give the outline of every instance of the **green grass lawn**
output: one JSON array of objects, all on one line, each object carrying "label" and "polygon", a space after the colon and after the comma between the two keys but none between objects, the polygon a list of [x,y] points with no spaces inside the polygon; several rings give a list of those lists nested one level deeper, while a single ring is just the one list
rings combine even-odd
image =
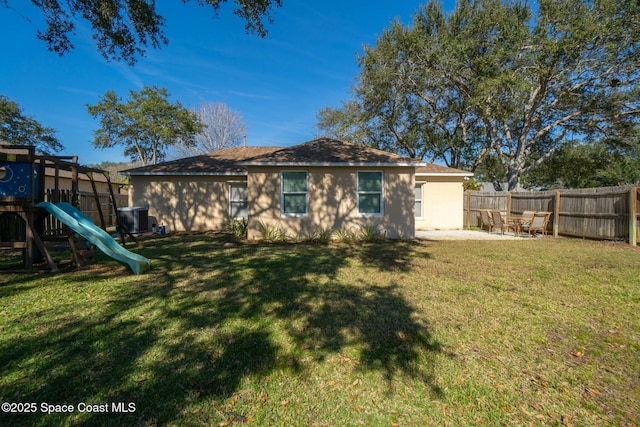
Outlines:
[{"label": "green grass lawn", "polygon": [[[180,235],[146,240],[138,252],[153,260],[150,274],[132,276],[126,268],[100,255],[94,266],[61,275],[0,275],[0,402],[35,403],[36,414],[0,414],[0,425],[35,425],[325,425],[555,425],[559,426],[636,425],[640,424],[640,251],[627,245],[552,238],[523,241],[398,242],[345,244],[231,244],[214,235]],[[47,405],[74,405],[72,413],[42,414]]]}]

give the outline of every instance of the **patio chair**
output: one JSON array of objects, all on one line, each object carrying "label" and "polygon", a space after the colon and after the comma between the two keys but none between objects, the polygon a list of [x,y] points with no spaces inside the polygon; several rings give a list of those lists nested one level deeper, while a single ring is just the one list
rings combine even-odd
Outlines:
[{"label": "patio chair", "polygon": [[481,209],[479,210],[481,223],[480,226],[481,230],[482,230],[486,227],[489,233],[493,231],[493,222],[490,215],[489,210],[485,209]]},{"label": "patio chair", "polygon": [[536,212],[533,217],[529,225],[523,228],[528,231],[529,235],[534,236],[539,232],[543,235],[547,235],[547,228],[551,214],[551,212]]},{"label": "patio chair", "polygon": [[522,215],[512,216],[510,218],[510,222],[513,222],[517,229],[516,234],[523,230],[528,229],[535,214],[535,211],[523,211]]},{"label": "patio chair", "polygon": [[493,227],[500,228],[501,234],[505,235],[504,234],[505,229],[512,229],[516,234],[517,230],[516,224],[510,221],[503,217],[500,211],[495,210],[491,212],[491,217],[493,221]]},{"label": "patio chair", "polygon": [[536,212],[534,211],[523,211],[521,218],[522,217],[523,218],[521,224],[522,227],[528,227],[533,219],[534,216]]}]

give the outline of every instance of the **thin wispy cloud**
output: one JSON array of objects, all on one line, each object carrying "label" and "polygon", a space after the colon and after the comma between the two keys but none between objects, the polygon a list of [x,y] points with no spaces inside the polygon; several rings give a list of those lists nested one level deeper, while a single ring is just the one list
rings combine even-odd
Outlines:
[{"label": "thin wispy cloud", "polygon": [[58,87],[61,91],[63,91],[69,93],[81,95],[89,97],[92,97],[96,98],[102,94],[94,90],[91,90],[84,88],[62,85]]},{"label": "thin wispy cloud", "polygon": [[128,82],[131,89],[137,90],[142,88],[145,84],[143,79],[139,76],[139,72],[133,68],[125,64],[119,62],[117,63],[112,63],[111,68],[121,76],[124,80]]},{"label": "thin wispy cloud", "polygon": [[242,92],[231,90],[226,92],[229,94],[229,95],[244,98],[259,100],[264,100],[273,99],[273,97],[268,95],[256,93],[254,92]]}]

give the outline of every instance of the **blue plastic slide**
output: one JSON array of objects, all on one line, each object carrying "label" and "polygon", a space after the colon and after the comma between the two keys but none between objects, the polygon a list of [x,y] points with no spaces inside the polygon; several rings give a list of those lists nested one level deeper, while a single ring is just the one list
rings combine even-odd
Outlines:
[{"label": "blue plastic slide", "polygon": [[107,232],[96,226],[92,220],[70,204],[62,202],[57,204],[46,202],[42,202],[35,205],[45,209],[72,230],[86,239],[97,247],[108,256],[118,261],[129,265],[134,274],[141,274],[150,268],[150,263],[149,259],[129,251],[118,244]]}]

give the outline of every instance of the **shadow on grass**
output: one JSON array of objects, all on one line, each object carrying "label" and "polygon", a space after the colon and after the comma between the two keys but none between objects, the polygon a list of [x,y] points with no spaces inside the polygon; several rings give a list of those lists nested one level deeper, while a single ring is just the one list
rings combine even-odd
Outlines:
[{"label": "shadow on grass", "polygon": [[[300,371],[307,368],[298,362],[300,354],[307,352],[320,361],[349,347],[359,349],[359,369],[379,372],[389,383],[396,378],[417,378],[424,382],[435,396],[443,393],[433,382],[433,357],[442,350],[426,326],[413,319],[414,310],[394,283],[375,284],[375,271],[407,271],[414,247],[412,242],[381,243],[362,245],[241,245],[228,248],[207,236],[183,236],[147,242],[142,254],[152,259],[153,271],[145,276],[124,276],[103,285],[108,297],[105,303],[94,306],[82,301],[50,301],[58,309],[26,319],[29,329],[2,340],[0,351],[0,399],[4,402],[30,402],[56,404],[107,404],[107,413],[41,414],[24,414],[14,417],[11,424],[163,424],[188,420],[190,411],[201,412],[204,402],[218,402],[237,392],[243,379],[261,379],[276,371]],[[91,271],[71,274],[55,279],[63,294],[83,286],[82,291],[99,292],[91,284]],[[374,275],[345,280],[341,272],[355,262],[372,271]],[[135,412],[114,414],[112,403],[135,403]],[[214,416],[224,420],[236,416],[215,408]],[[93,280],[105,280],[103,270]],[[18,326],[7,324],[2,329],[13,330]]]}]

